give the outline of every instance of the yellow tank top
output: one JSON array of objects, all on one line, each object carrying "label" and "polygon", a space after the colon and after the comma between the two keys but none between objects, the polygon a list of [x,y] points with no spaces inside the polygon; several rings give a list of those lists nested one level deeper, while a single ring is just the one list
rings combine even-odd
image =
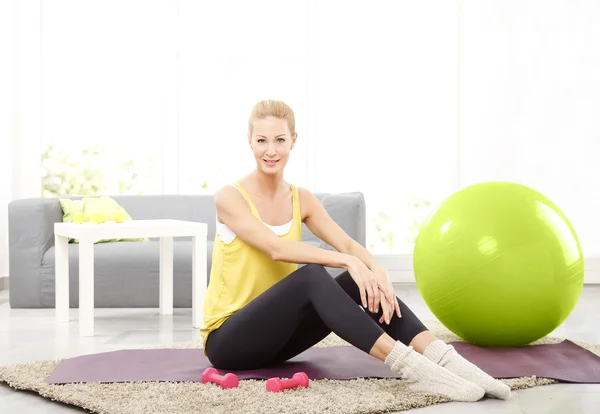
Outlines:
[{"label": "yellow tank top", "polygon": [[[210,274],[210,280],[205,297],[203,308],[204,321],[200,331],[206,349],[206,342],[210,333],[220,327],[229,317],[276,283],[284,278],[297,269],[297,264],[273,261],[269,255],[236,237],[230,243],[225,243],[217,234],[214,241]],[[301,241],[302,223],[299,199],[297,188],[291,184],[292,193],[293,215],[290,231],[278,237],[292,240]],[[247,193],[239,183],[235,182],[235,186],[245,198],[251,209],[252,215],[262,221],[258,212]]]}]

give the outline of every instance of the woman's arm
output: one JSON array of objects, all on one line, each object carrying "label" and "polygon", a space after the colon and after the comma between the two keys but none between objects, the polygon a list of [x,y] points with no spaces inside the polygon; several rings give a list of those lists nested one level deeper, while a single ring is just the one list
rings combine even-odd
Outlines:
[{"label": "woman's arm", "polygon": [[319,200],[309,191],[299,187],[300,198],[301,198],[304,221],[307,226],[315,236],[329,244],[339,252],[353,256],[359,259],[373,272],[381,272],[385,271],[368,250],[349,236],[329,215]]},{"label": "woman's arm", "polygon": [[398,303],[395,299],[395,293],[387,270],[380,265],[367,249],[350,237],[329,215],[319,200],[308,190],[301,188],[299,190],[302,205],[302,212],[304,221],[313,234],[333,247],[338,251],[356,258],[369,268],[372,273],[376,276],[378,286],[384,286],[383,290],[386,297],[393,307],[392,314],[395,310],[399,318],[401,316]]},{"label": "woman's arm", "polygon": [[359,288],[363,306],[374,312],[378,311],[380,299],[379,285],[376,277],[361,260],[354,256],[343,252],[327,250],[296,241],[280,238],[252,215],[243,196],[233,187],[226,186],[215,194],[215,202],[217,213],[217,218],[224,223],[241,239],[269,255],[273,260],[291,263],[306,264],[312,263],[332,267],[347,269]]},{"label": "woman's arm", "polygon": [[245,200],[238,190],[230,186],[225,186],[216,193],[214,197],[218,219],[225,224],[241,239],[266,253],[274,260],[300,264],[315,263],[337,268],[348,268],[354,264],[352,255],[341,252],[335,252],[291,240],[282,239],[277,236],[255,217],[251,213]]}]

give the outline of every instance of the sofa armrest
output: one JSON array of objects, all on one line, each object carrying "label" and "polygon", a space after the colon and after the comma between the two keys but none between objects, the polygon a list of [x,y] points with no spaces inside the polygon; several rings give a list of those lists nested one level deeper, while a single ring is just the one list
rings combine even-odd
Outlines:
[{"label": "sofa armrest", "polygon": [[9,248],[10,305],[14,308],[21,307],[25,304],[38,303],[41,307],[40,294],[40,277],[43,257],[47,250],[54,245],[54,223],[62,221],[63,214],[58,199],[50,199],[36,198],[34,199],[24,199],[12,201],[8,206]]}]

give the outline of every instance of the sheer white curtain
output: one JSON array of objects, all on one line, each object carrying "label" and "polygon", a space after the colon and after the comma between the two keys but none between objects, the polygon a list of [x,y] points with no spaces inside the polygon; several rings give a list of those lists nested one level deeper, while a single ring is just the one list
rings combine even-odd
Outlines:
[{"label": "sheer white curtain", "polygon": [[558,0],[546,2],[532,0],[503,2],[464,0],[453,2],[408,2],[380,1],[353,3],[327,1],[316,4],[316,102],[317,188],[329,191],[362,191],[368,196],[370,247],[377,253],[410,253],[419,223],[434,204],[456,190],[471,183],[490,180],[510,180],[532,186],[554,200],[574,223],[587,255],[600,254],[600,180],[600,132],[596,115],[600,112],[600,4],[592,2]]},{"label": "sheer white curtain", "polygon": [[[410,254],[419,225],[434,204],[461,187],[474,182],[497,179],[522,182],[541,191],[561,206],[576,227],[587,254],[596,254],[600,245],[600,188],[598,184],[600,137],[595,114],[600,113],[600,5],[580,0],[526,1],[435,0],[428,2],[309,0],[283,2],[274,0],[203,2],[179,0],[84,2],[62,0],[34,4],[19,1],[18,40],[17,132],[12,131],[29,151],[16,151],[20,171],[38,172],[29,165],[39,165],[38,141],[59,143],[70,158],[66,162],[56,155],[53,167],[83,175],[91,172],[104,184],[97,192],[206,194],[253,167],[246,141],[246,119],[254,102],[267,98],[283,99],[297,111],[299,141],[290,165],[288,180],[317,191],[363,191],[368,201],[368,245],[375,254]],[[105,156],[82,157],[81,147],[103,145]]]},{"label": "sheer white curtain", "polygon": [[251,171],[254,166],[254,160],[247,141],[247,120],[253,105],[263,99],[281,99],[293,108],[296,118],[296,127],[299,137],[287,168],[287,179],[298,185],[306,186],[306,156],[307,140],[315,138],[307,135],[307,88],[308,76],[307,57],[308,51],[307,2],[303,0],[284,2],[276,0],[256,0],[249,2],[233,0],[215,2],[180,1],[178,42],[179,48],[179,142],[178,146],[179,192],[195,194],[199,192],[211,193],[221,186]]},{"label": "sheer white curtain", "polygon": [[420,223],[433,205],[457,189],[458,75],[458,3],[453,1],[403,2],[391,0],[354,2],[332,1],[317,2],[316,11],[315,57],[316,67],[316,164],[317,190],[330,192],[347,191],[360,191],[365,194],[367,206],[367,236],[369,248],[376,254],[412,254],[413,245]]},{"label": "sheer white curtain", "polygon": [[0,2],[0,216],[0,277],[8,275],[8,231],[7,208],[9,201],[21,198],[36,197],[41,194],[40,181],[40,137],[41,133],[40,112],[40,68],[41,64],[40,47],[40,19],[41,15],[39,2],[8,2]]},{"label": "sheer white curtain", "polygon": [[[43,130],[45,187],[46,191],[53,190],[54,194],[69,191],[76,194],[163,193],[163,152],[177,140],[177,96],[176,49],[177,3],[167,0],[145,1],[140,0],[91,2],[68,0],[59,0],[42,3],[42,72],[41,111]],[[50,176],[69,184],[54,189]]]},{"label": "sheer white curtain", "polygon": [[8,233],[7,206],[12,198],[12,190],[11,179],[12,175],[11,146],[13,133],[12,124],[13,111],[12,106],[12,94],[13,40],[12,32],[13,24],[13,14],[10,2],[0,2],[0,9],[0,277],[8,276]]},{"label": "sheer white curtain", "polygon": [[600,3],[579,0],[562,0],[544,1],[526,0],[490,1],[462,0],[460,65],[461,69],[460,98],[460,173],[461,185],[487,180],[507,180],[520,182],[539,190],[560,206],[576,228],[586,256],[600,255],[600,127],[598,119],[600,106]]}]

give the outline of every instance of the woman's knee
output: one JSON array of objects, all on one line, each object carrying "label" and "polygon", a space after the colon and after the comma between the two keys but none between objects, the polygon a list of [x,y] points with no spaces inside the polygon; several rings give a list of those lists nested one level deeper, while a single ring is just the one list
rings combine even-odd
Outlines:
[{"label": "woman's knee", "polygon": [[295,272],[299,278],[318,278],[327,274],[329,274],[323,265],[311,263],[309,263],[300,268]]},{"label": "woman's knee", "polygon": [[322,274],[327,271],[323,265],[314,263],[310,263],[303,266],[302,269],[311,274]]},{"label": "woman's knee", "polygon": [[358,303],[361,301],[360,296],[360,291],[357,284],[351,276],[348,271],[344,271],[344,272],[337,276],[335,280],[342,289],[351,297]]},{"label": "woman's knee", "polygon": [[289,276],[292,277],[300,284],[304,287],[308,287],[314,285],[314,284],[327,283],[329,278],[329,283],[333,280],[323,265],[311,263],[305,265],[297,270],[295,273]]}]

